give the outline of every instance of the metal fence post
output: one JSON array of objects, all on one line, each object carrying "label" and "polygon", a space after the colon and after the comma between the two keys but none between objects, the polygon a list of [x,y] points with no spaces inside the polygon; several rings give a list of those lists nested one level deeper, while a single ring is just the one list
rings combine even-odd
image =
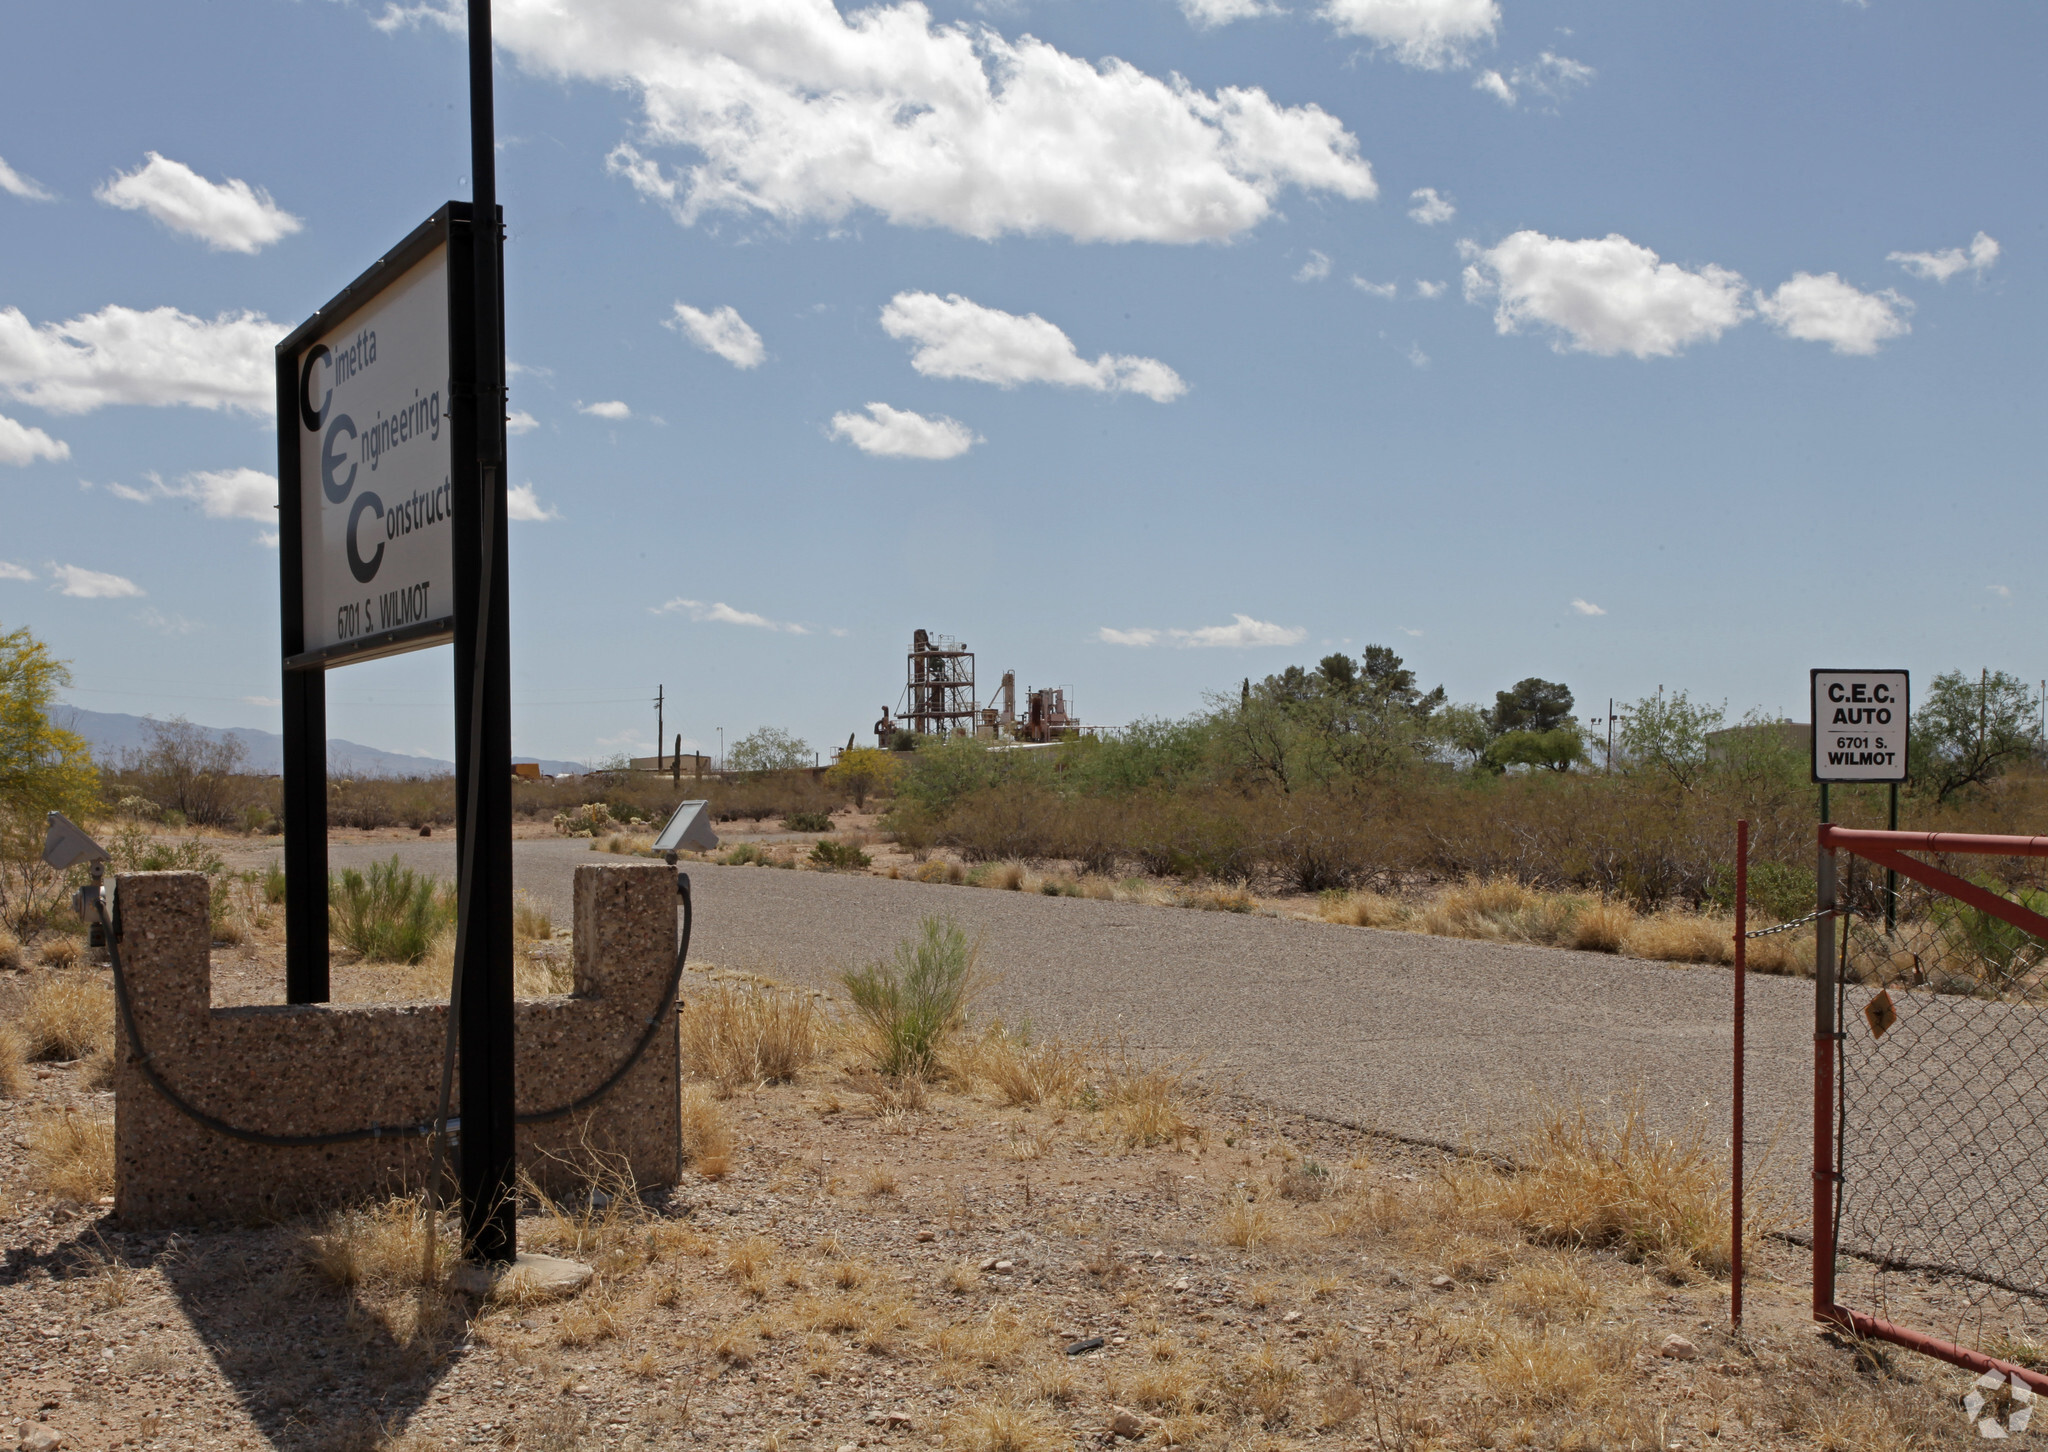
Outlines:
[{"label": "metal fence post", "polygon": [[1743,1271],[1745,1102],[1744,1097],[1748,824],[1746,819],[1737,822],[1735,893],[1733,1058],[1732,1077],[1732,1138],[1731,1326],[1739,1332],[1742,1321]]},{"label": "metal fence post", "polygon": [[1835,1321],[1833,1197],[1834,1167],[1835,1030],[1836,857],[1826,840],[1827,826],[1823,823],[1817,864],[1818,916],[1816,920],[1813,1145],[1813,1312],[1818,1320]]}]

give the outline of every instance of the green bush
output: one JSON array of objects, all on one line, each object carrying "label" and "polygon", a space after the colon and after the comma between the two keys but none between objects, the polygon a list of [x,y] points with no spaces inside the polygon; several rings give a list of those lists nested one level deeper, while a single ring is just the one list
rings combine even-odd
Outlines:
[{"label": "green bush", "polygon": [[[1780,922],[1788,922],[1814,912],[1818,899],[1817,882],[1813,870],[1769,861],[1756,861],[1750,867],[1747,886],[1748,904],[1752,912],[1766,915]],[[1707,896],[1708,900],[1724,910],[1732,910],[1734,903],[1734,875],[1732,866],[1715,871]]]},{"label": "green bush", "polygon": [[768,861],[768,856],[757,843],[742,843],[730,850],[722,860],[723,865],[748,865]]},{"label": "green bush", "polygon": [[871,865],[871,858],[855,844],[837,841],[827,838],[815,842],[808,858],[813,864],[829,869],[861,869]]},{"label": "green bush", "polygon": [[349,868],[329,879],[330,933],[366,960],[413,964],[425,957],[441,932],[454,921],[453,895],[441,893],[437,878],[405,868],[395,855],[388,863],[372,864],[367,874]]},{"label": "green bush", "polygon": [[926,917],[917,937],[898,943],[892,961],[881,961],[841,976],[855,1011],[875,1036],[872,1049],[875,1068],[885,1075],[927,1077],[934,1071],[943,1041],[961,1025],[975,987],[978,947],[950,917]]},{"label": "green bush", "polygon": [[832,830],[833,824],[829,813],[822,811],[793,810],[783,817],[782,826],[784,830],[795,832],[828,832]]},{"label": "green bush", "polygon": [[265,902],[271,905],[282,905],[286,900],[286,876],[281,863],[272,862],[262,878],[262,889]]}]

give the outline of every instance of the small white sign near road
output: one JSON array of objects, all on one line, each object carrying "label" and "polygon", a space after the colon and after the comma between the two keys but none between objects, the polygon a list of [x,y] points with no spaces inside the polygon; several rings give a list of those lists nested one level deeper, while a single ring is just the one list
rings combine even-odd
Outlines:
[{"label": "small white sign near road", "polygon": [[300,354],[298,399],[305,650],[333,652],[407,630],[418,644],[440,643],[417,635],[437,622],[452,630],[454,610],[451,490],[453,428],[449,405],[450,374],[447,248],[444,242]]},{"label": "small white sign near road", "polygon": [[1815,670],[1810,671],[1813,731],[1813,779],[1817,782],[1900,782],[1906,779],[1910,703],[1909,672],[1902,670]]}]

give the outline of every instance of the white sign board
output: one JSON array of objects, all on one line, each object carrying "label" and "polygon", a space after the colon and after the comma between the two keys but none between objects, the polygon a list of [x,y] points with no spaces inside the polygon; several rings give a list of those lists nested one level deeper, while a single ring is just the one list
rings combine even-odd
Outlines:
[{"label": "white sign board", "polygon": [[451,412],[447,247],[444,241],[301,353],[298,369],[298,450],[305,651],[371,655],[441,643],[452,630],[455,611],[451,514],[454,434]]},{"label": "white sign board", "polygon": [[1910,696],[1907,670],[1814,670],[1810,672],[1813,728],[1813,780],[1820,782],[1898,782],[1906,780]]}]

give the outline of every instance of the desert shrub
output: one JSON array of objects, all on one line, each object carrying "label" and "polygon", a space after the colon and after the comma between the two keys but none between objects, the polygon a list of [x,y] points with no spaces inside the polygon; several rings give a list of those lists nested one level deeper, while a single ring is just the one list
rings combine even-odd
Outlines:
[{"label": "desert shrub", "polygon": [[748,865],[767,862],[770,856],[756,843],[740,843],[730,850],[722,860],[723,865]]},{"label": "desert shrub", "polygon": [[870,1034],[869,1056],[875,1069],[885,1075],[927,1077],[935,1070],[943,1041],[960,1026],[976,986],[979,948],[951,918],[926,917],[917,937],[899,943],[892,958],[841,976],[856,1014]]},{"label": "desert shrub", "polygon": [[239,826],[242,809],[250,804],[246,746],[232,735],[213,733],[180,717],[166,721],[145,719],[150,744],[123,759],[124,775],[138,783],[143,796],[167,813],[177,812],[184,822],[207,827]]},{"label": "desert shrub", "polygon": [[706,1179],[719,1179],[730,1170],[733,1147],[733,1138],[729,1120],[705,1085],[684,1085],[681,1094],[681,1125],[684,1153],[692,1167]]},{"label": "desert shrub", "polygon": [[817,1059],[822,1047],[824,1030],[812,996],[801,991],[720,983],[690,1000],[679,1018],[683,1060],[692,1073],[714,1081],[723,1095],[750,1084],[786,1081]]},{"label": "desert shrub", "polygon": [[808,858],[814,865],[833,870],[849,870],[865,868],[871,864],[871,858],[856,843],[836,841],[828,838],[814,843]]},{"label": "desert shrub", "polygon": [[869,747],[852,747],[842,752],[824,775],[825,785],[851,798],[857,808],[864,809],[869,795],[887,794],[902,772],[901,766],[892,753]]},{"label": "desert shrub", "polygon": [[334,937],[369,961],[417,964],[430,953],[435,940],[454,920],[453,894],[444,894],[436,877],[415,873],[395,856],[388,862],[372,864],[366,874],[350,868],[329,878],[330,931]]},{"label": "desert shrub", "polygon": [[781,825],[785,831],[810,833],[832,831],[833,823],[830,814],[822,811],[796,810],[785,815]]},{"label": "desert shrub", "polygon": [[262,879],[262,891],[265,902],[270,905],[281,906],[286,902],[286,874],[280,862],[273,862],[266,869]]}]

